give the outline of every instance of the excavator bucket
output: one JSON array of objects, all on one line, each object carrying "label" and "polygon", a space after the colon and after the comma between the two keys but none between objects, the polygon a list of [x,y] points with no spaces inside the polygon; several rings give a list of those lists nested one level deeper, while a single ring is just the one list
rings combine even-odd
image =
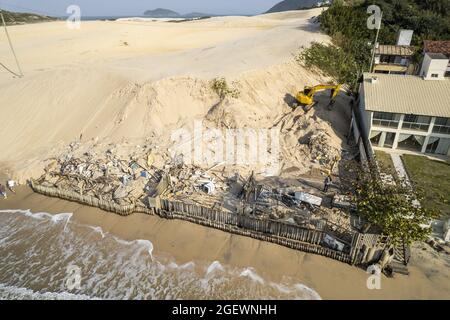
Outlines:
[{"label": "excavator bucket", "polygon": [[307,113],[308,112],[315,107],[318,103],[318,101],[314,101],[313,103],[308,105],[304,106],[304,111]]}]

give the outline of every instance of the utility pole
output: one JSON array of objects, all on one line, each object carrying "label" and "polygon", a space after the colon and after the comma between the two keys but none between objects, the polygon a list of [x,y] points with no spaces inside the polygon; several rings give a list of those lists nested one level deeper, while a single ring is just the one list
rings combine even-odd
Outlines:
[{"label": "utility pole", "polygon": [[379,34],[381,27],[382,22],[383,12],[381,12],[380,21],[377,29],[375,41],[373,48],[372,56],[370,66],[369,72],[372,73],[372,70],[375,56],[375,52],[378,41]]},{"label": "utility pole", "polygon": [[3,15],[3,11],[0,7],[0,14],[1,18],[5,31],[11,50],[15,59],[16,64],[20,74],[17,76],[22,77],[23,77],[23,73],[21,68],[17,57],[12,44],[11,39],[8,32],[5,20]]}]

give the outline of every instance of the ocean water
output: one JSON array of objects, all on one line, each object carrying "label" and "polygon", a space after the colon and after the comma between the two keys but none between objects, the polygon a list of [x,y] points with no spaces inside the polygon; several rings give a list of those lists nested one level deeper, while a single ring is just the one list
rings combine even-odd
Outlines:
[{"label": "ocean water", "polygon": [[224,265],[216,261],[194,261],[181,265],[166,257],[158,257],[153,253],[154,245],[148,240],[125,241],[105,232],[99,227],[83,225],[71,221],[72,213],[63,213],[55,215],[14,210],[0,210],[0,299],[78,299],[244,299],[320,299],[319,294],[312,289],[287,278],[281,283],[270,282],[263,278],[252,267],[240,268]]}]

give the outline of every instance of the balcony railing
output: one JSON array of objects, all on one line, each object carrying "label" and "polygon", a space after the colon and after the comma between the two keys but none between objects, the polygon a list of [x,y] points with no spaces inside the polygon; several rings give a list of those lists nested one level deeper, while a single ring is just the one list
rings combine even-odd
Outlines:
[{"label": "balcony railing", "polygon": [[428,131],[430,124],[428,123],[407,122],[403,122],[402,129],[408,129],[422,131]]},{"label": "balcony railing", "polygon": [[399,124],[399,121],[393,120],[375,119],[374,118],[372,122],[373,126],[380,126],[384,127],[397,128]]},{"label": "balcony railing", "polygon": [[401,63],[402,62],[397,63],[391,62],[381,62],[381,61],[375,64],[382,65],[387,65],[398,66],[407,67],[411,64],[409,62]]},{"label": "balcony railing", "polygon": [[440,125],[434,125],[433,129],[433,133],[448,134],[450,134],[450,126]]}]

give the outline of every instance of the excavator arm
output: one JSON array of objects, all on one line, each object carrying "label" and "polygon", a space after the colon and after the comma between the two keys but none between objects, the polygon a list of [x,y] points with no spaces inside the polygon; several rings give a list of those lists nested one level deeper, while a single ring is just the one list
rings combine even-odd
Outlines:
[{"label": "excavator arm", "polygon": [[314,101],[314,97],[317,92],[327,90],[331,90],[330,99],[331,97],[330,106],[334,103],[336,98],[340,91],[342,85],[325,85],[321,84],[313,87],[305,87],[303,91],[298,93],[296,97],[297,101],[301,104],[305,106],[305,111],[308,111],[318,103]]}]

